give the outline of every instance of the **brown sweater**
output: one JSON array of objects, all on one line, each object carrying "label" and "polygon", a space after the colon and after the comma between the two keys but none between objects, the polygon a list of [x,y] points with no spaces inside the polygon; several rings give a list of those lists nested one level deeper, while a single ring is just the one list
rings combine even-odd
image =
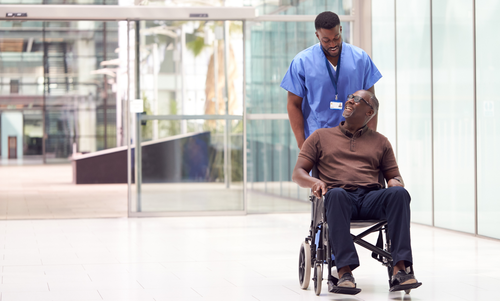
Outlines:
[{"label": "brown sweater", "polygon": [[340,187],[349,190],[353,190],[358,187],[377,188],[382,188],[378,181],[380,171],[390,179],[396,176],[400,176],[398,167],[391,144],[386,137],[381,134],[370,129],[366,126],[358,130],[356,133],[352,134],[343,127],[344,121],[340,125],[334,128],[324,128],[316,130],[305,142],[302,147],[299,156],[308,160],[316,164],[319,172],[319,178],[327,184],[328,189],[336,187]]}]

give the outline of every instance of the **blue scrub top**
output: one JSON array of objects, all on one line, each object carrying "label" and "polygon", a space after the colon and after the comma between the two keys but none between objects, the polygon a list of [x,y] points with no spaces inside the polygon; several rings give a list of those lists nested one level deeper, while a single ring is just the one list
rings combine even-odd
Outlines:
[{"label": "blue scrub top", "polygon": [[[335,100],[336,91],[329,76],[325,61],[325,55],[319,43],[308,48],[296,55],[282,81],[280,86],[286,90],[298,96],[303,98],[302,106],[302,110],[304,117],[304,129],[306,138],[317,129],[336,127],[340,122],[344,120],[342,116],[344,106],[348,95],[362,89],[367,90],[373,86],[382,76],[368,55],[362,49],[343,42],[341,56],[340,73],[337,85],[338,89],[338,100]],[[342,109],[330,109],[330,101],[342,102]],[[335,71],[331,67],[331,71],[335,74]]]}]

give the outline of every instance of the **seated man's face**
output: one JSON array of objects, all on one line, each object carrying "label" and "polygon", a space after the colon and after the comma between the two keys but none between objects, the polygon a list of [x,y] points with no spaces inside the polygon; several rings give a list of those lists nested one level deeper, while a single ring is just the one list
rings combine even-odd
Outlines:
[{"label": "seated man's face", "polygon": [[364,91],[358,91],[353,94],[353,97],[348,99],[345,104],[345,107],[343,113],[343,117],[347,119],[358,119],[363,120],[368,116],[367,113],[373,109],[369,106],[371,105],[369,101],[370,97],[369,94]]}]

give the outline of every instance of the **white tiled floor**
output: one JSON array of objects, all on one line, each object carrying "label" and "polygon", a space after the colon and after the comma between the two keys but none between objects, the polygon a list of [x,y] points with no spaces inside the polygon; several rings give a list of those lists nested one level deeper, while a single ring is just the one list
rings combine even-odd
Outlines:
[{"label": "white tiled floor", "polygon": [[213,217],[140,218],[50,220],[20,220],[0,221],[0,301],[25,300],[222,300],[257,300],[299,300],[499,300],[500,272],[500,242],[420,225],[412,225],[412,236],[416,276],[424,285],[405,296],[401,293],[389,293],[385,268],[371,258],[367,251],[360,249],[361,266],[353,273],[362,292],[355,296],[329,294],[324,281],[322,294],[317,298],[311,288],[301,291],[297,278],[298,251],[301,242],[307,234],[310,215],[306,213]]},{"label": "white tiled floor", "polygon": [[127,217],[127,184],[112,184],[76,185],[72,183],[72,168],[70,164],[40,165],[31,164],[19,165],[0,165],[0,219],[33,219],[48,218],[52,219],[61,218]]}]

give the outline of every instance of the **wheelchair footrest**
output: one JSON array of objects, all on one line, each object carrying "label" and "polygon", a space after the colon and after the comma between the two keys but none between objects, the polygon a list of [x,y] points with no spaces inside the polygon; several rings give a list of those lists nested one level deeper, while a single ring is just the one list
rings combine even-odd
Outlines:
[{"label": "wheelchair footrest", "polygon": [[410,284],[402,285],[395,285],[391,287],[390,287],[389,291],[391,292],[398,291],[414,289],[419,287],[423,284],[419,282]]},{"label": "wheelchair footrest", "polygon": [[328,281],[328,288],[329,292],[334,293],[340,294],[344,294],[355,295],[361,292],[361,289],[357,288],[353,288],[339,287],[334,284],[333,281]]}]

